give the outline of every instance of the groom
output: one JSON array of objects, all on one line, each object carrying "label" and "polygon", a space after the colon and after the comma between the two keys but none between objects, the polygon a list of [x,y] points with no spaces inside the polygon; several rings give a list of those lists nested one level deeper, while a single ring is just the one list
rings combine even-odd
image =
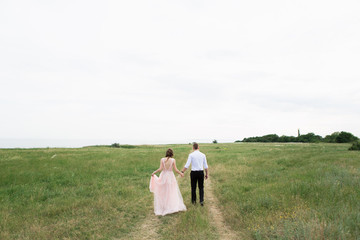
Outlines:
[{"label": "groom", "polygon": [[198,184],[200,197],[200,203],[202,207],[204,204],[204,168],[206,173],[205,178],[206,180],[208,177],[208,167],[206,157],[207,156],[199,151],[199,146],[197,143],[193,143],[193,151],[189,156],[184,168],[181,172],[184,173],[189,167],[191,163],[191,171],[190,175],[191,181],[191,190],[192,203],[195,204],[196,202],[196,186],[198,182]]}]

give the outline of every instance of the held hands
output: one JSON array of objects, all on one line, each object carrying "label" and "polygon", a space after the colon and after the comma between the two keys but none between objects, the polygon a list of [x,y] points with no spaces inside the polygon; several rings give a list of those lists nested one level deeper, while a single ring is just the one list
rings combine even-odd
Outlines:
[{"label": "held hands", "polygon": [[184,177],[184,173],[181,172],[179,173],[181,177]]}]

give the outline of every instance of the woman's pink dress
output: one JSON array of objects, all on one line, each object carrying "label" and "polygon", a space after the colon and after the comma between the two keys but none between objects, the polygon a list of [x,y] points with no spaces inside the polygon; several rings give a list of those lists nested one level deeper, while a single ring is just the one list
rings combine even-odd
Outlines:
[{"label": "woman's pink dress", "polygon": [[158,178],[156,175],[151,177],[150,184],[149,189],[150,187],[150,192],[154,192],[154,209],[155,215],[160,215],[164,216],[164,215],[180,211],[185,211],[186,207],[183,202],[183,198],[179,189],[177,181],[173,172],[173,167],[174,159],[171,158],[167,161],[171,161],[170,167],[167,170],[165,163],[166,158],[162,158],[161,161],[163,168],[163,170]]}]

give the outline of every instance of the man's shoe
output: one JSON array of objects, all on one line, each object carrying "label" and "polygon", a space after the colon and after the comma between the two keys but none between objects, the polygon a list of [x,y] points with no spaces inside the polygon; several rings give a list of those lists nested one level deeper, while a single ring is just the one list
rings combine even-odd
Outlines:
[{"label": "man's shoe", "polygon": [[204,206],[204,202],[200,202],[201,206]]}]

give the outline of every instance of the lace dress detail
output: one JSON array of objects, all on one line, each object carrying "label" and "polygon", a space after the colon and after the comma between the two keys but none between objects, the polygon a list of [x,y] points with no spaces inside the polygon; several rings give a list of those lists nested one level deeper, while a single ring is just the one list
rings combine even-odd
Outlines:
[{"label": "lace dress detail", "polygon": [[155,215],[160,215],[164,216],[164,215],[180,211],[185,211],[186,207],[183,202],[183,199],[175,176],[173,170],[174,158],[169,158],[171,159],[167,160],[172,162],[166,164],[166,158],[162,158],[161,162],[163,169],[159,177],[155,175],[151,177],[150,182],[150,192],[154,192],[154,209]]}]

